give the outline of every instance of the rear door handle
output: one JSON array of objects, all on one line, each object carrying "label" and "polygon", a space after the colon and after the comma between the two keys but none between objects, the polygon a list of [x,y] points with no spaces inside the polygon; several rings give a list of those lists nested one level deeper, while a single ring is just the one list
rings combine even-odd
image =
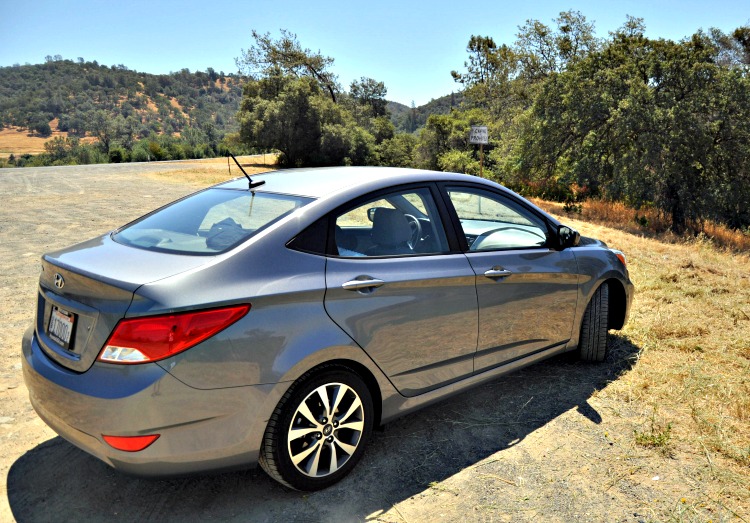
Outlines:
[{"label": "rear door handle", "polygon": [[344,290],[360,291],[370,289],[374,289],[379,287],[385,284],[385,281],[378,279],[367,277],[363,277],[363,279],[356,279],[346,282],[341,285]]},{"label": "rear door handle", "polygon": [[506,277],[511,275],[513,271],[506,270],[500,267],[494,267],[488,270],[483,274],[487,277],[493,279]]}]

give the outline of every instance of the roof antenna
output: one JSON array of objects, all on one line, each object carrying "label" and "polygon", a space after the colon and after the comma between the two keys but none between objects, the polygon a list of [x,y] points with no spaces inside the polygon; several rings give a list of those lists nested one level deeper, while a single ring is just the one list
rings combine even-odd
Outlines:
[{"label": "roof antenna", "polygon": [[[231,157],[247,179],[249,183],[248,189],[251,190],[262,185],[266,183],[265,180],[262,180],[257,182],[253,182],[249,175],[246,172],[236,158],[231,152],[227,151],[228,156],[232,156]],[[230,171],[231,173],[231,166]]]}]

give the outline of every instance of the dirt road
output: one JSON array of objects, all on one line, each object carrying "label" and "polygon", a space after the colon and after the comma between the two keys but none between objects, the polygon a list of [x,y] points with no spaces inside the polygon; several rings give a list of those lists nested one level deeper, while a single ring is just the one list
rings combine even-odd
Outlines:
[{"label": "dirt road", "polygon": [[[32,321],[40,254],[100,234],[195,189],[190,185],[143,176],[155,165],[118,165],[0,170],[0,472],[1,478],[0,521],[181,521],[185,520],[290,521],[624,521],[682,520],[686,505],[700,486],[700,460],[671,458],[633,445],[633,408],[608,396],[607,388],[636,364],[638,349],[623,337],[612,337],[615,350],[603,365],[586,365],[561,358],[542,363],[397,421],[376,433],[362,462],[348,479],[325,491],[308,495],[285,490],[257,470],[166,480],[145,480],[126,477],[60,439],[38,419],[29,404],[20,369],[20,338]],[[733,514],[719,504],[711,510],[715,521],[732,520]],[[180,163],[156,166],[163,170],[180,170]]]}]

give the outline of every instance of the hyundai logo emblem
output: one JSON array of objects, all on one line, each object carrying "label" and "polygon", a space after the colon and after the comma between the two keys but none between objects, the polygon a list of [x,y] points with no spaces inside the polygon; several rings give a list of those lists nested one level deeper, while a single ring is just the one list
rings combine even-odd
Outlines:
[{"label": "hyundai logo emblem", "polygon": [[62,289],[64,287],[65,283],[64,279],[61,274],[57,273],[56,273],[54,277],[54,284],[58,289]]}]

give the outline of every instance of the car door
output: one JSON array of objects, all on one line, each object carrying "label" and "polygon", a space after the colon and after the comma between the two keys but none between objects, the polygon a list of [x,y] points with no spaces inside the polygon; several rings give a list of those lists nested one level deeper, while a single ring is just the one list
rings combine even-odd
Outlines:
[{"label": "car door", "polygon": [[547,221],[520,201],[509,195],[474,186],[446,186],[446,193],[455,211],[466,240],[465,253],[476,276],[476,287],[479,311],[479,336],[474,371],[479,372],[570,341],[577,299],[578,273],[576,260],[570,249],[558,250],[550,247],[548,237],[550,233]]},{"label": "car door", "polygon": [[335,254],[327,259],[325,307],[331,318],[361,346],[390,379],[399,392],[407,396],[416,395],[470,375],[473,371],[473,360],[477,345],[477,306],[474,271],[464,255],[451,251],[432,191],[428,186],[381,194],[354,204],[335,216]]}]

